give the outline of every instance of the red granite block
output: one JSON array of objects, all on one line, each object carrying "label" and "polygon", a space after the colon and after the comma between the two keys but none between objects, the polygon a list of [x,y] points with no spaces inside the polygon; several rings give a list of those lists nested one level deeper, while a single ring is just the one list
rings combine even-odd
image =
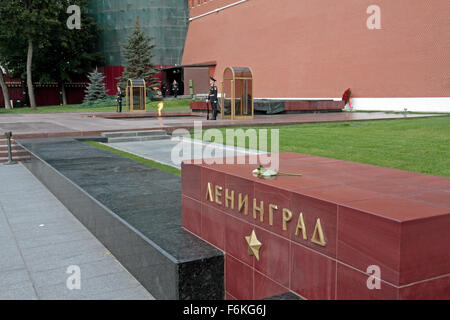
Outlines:
[{"label": "red granite block", "polygon": [[392,220],[400,222],[409,221],[417,219],[429,218],[442,215],[449,214],[449,210],[445,208],[429,205],[422,202],[414,201],[397,197],[382,196],[382,197],[353,202],[348,205],[355,209]]},{"label": "red granite block", "polygon": [[406,222],[402,224],[401,239],[400,266],[400,285],[405,285],[410,283],[444,275],[450,273],[450,215],[444,215],[430,218]]},{"label": "red granite block", "polygon": [[292,152],[283,152],[285,153],[280,153],[279,156],[280,159],[296,159],[301,158],[310,157],[312,156],[307,154],[303,154]]},{"label": "red granite block", "polygon": [[[253,209],[254,187],[254,182],[250,180],[231,175],[226,175],[225,182],[225,189],[227,189],[230,197],[233,190],[234,192],[234,209],[231,205],[231,201],[228,202],[228,207],[225,206],[226,202],[224,197],[224,205],[223,210],[228,213],[235,216],[253,223],[252,213]],[[248,195],[248,202],[247,215],[245,214],[245,210],[244,206],[240,212],[239,210],[239,194],[241,194],[243,199]],[[225,195],[225,190],[224,190],[223,194]]]},{"label": "red granite block", "polygon": [[303,189],[326,186],[338,185],[342,183],[338,181],[333,181],[324,178],[311,175],[302,171],[296,171],[304,176],[299,177],[291,176],[282,176],[278,177],[274,180],[269,180],[262,182],[267,184],[290,191],[297,191],[301,192]]},{"label": "red granite block", "polygon": [[225,292],[225,300],[236,300],[236,298],[231,295],[227,292]]},{"label": "red granite block", "polygon": [[225,251],[229,254],[251,266],[254,266],[254,256],[250,256],[248,253],[248,245],[245,239],[245,237],[250,235],[253,229],[252,225],[242,220],[235,218],[231,216],[227,215],[226,218],[226,222]]},{"label": "red granite block", "polygon": [[331,168],[339,172],[344,172],[360,174],[363,173],[368,173],[372,171],[374,171],[378,172],[378,167],[370,165],[360,163],[352,162],[341,160],[337,160],[333,162],[325,162],[323,165]]},{"label": "red granite block", "polygon": [[348,184],[353,187],[360,189],[372,191],[387,195],[398,196],[426,192],[430,189],[426,185],[404,184],[398,183],[397,180],[390,180],[378,178],[367,178],[363,180],[353,181],[349,181]]},{"label": "red granite block", "polygon": [[[293,226],[292,222],[286,224],[288,230],[283,230],[283,221],[282,217],[284,208],[290,209],[292,194],[291,192],[271,186],[259,183],[255,183],[254,189],[257,207],[261,207],[261,201],[263,201],[263,221],[261,221],[261,215],[260,211],[255,210],[255,217],[252,210],[249,214],[251,222],[265,229],[278,234],[288,239],[290,238],[290,233]],[[270,210],[272,204],[272,210],[271,210]],[[274,206],[276,206],[277,210]]]},{"label": "red granite block", "polygon": [[[294,193],[293,194],[290,207],[293,213],[292,224],[290,236],[293,241],[301,244],[334,258],[336,257],[337,215],[337,205],[333,203],[324,201],[303,195]],[[313,237],[315,228],[319,218],[326,244],[322,246],[311,241]],[[303,219],[306,229],[307,240],[304,240],[302,230],[299,230],[296,236],[296,231],[300,213],[303,213]]]},{"label": "red granite block", "polygon": [[380,265],[382,279],[398,286],[444,274],[450,270],[450,259],[447,249],[450,245],[450,241],[446,235],[450,229],[450,217],[447,209],[431,206],[418,202],[388,197],[352,202],[352,208],[339,206],[338,245],[338,259],[360,270],[365,271],[369,265]]},{"label": "red granite block", "polygon": [[315,299],[326,300],[335,299],[336,275],[336,264],[335,260],[321,254],[315,252],[303,246],[293,243],[291,249],[292,253],[291,272],[291,280],[290,289],[307,299]]},{"label": "red granite block", "polygon": [[340,206],[338,210],[338,228],[337,259],[354,267],[365,272],[370,265],[379,265],[381,272],[381,278],[396,285],[399,285],[400,252],[401,228],[401,223],[386,218],[370,214],[346,207]]},{"label": "red granite block", "polygon": [[[231,175],[252,181],[258,180],[257,179],[257,178],[253,176],[253,170],[259,167],[259,164],[249,164],[247,158],[239,157],[243,161],[247,161],[247,163],[243,164],[228,164],[226,163],[222,165],[217,165],[213,168],[228,175]],[[228,158],[225,158],[225,161],[228,161]]]},{"label": "red granite block", "polygon": [[226,220],[226,214],[206,204],[202,204],[201,208],[202,212],[201,217],[201,238],[217,247],[222,250],[224,250],[225,244]]},{"label": "red granite block", "polygon": [[349,171],[342,170],[331,165],[326,164],[316,167],[316,172],[313,173],[315,178],[322,179],[326,179],[330,184],[349,184],[364,181],[368,178],[363,174],[354,174],[353,172]]},{"label": "red granite block", "polygon": [[321,176],[326,176],[326,175],[335,173],[337,169],[330,167],[325,164],[316,164],[308,162],[306,163],[297,161],[299,159],[290,159],[288,160],[280,160],[280,170],[281,172],[302,174],[304,178],[305,177],[321,178]]},{"label": "red granite block", "polygon": [[349,204],[350,202],[369,199],[375,198],[379,198],[380,194],[378,193],[357,188],[349,187],[345,185],[335,185],[323,187],[325,186],[313,188],[306,188],[301,190],[302,194],[307,196],[325,201],[334,203],[339,204]]},{"label": "red granite block", "polygon": [[403,287],[399,289],[399,299],[404,300],[450,300],[450,275],[430,280]]},{"label": "red granite block", "polygon": [[285,104],[285,110],[287,111],[302,110],[306,111],[311,110],[315,110],[318,108],[314,106],[311,101],[286,101]]},{"label": "red granite block", "polygon": [[369,289],[367,283],[370,275],[348,267],[338,262],[337,265],[336,298],[339,300],[396,300],[398,296],[398,290],[396,287],[384,282],[380,282],[380,289]]},{"label": "red granite block", "polygon": [[254,271],[254,288],[253,299],[258,300],[264,299],[270,297],[282,294],[288,291],[288,288],[284,287],[265,276],[257,271]]},{"label": "red granite block", "polygon": [[259,253],[260,257],[259,261],[255,259],[255,269],[266,275],[268,277],[281,284],[286,287],[289,287],[290,259],[290,241],[260,228],[256,227],[255,232],[258,239],[262,244]]},{"label": "red granite block", "polygon": [[253,269],[247,265],[234,258],[227,254],[225,257],[225,283],[226,291],[235,298],[240,300],[244,300],[253,299]]},{"label": "red granite block", "polygon": [[[202,203],[207,203],[212,206],[222,209],[224,201],[225,197],[225,176],[223,172],[218,171],[208,168],[202,167],[201,178],[201,189],[200,194]],[[218,198],[219,202],[222,202],[222,205],[217,203],[216,202],[216,186],[223,188],[220,192],[222,195]],[[207,198],[207,191],[208,183],[212,184],[211,185],[212,197],[213,202],[209,201],[212,199]]]},{"label": "red granite block", "polygon": [[[448,279],[441,281],[450,269],[450,258],[447,252],[450,245],[450,238],[446,236],[450,227],[450,204],[447,196],[450,192],[450,179],[417,174],[408,172],[306,155],[280,154],[280,172],[302,173],[302,177],[279,176],[274,179],[260,179],[252,175],[255,164],[214,165],[202,164],[200,168],[200,190],[196,193],[203,204],[201,215],[200,236],[227,253],[226,278],[227,295],[240,299],[262,298],[269,291],[288,288],[309,299],[365,299],[426,298],[436,292],[436,296],[447,296]],[[369,290],[366,283],[370,275],[365,272],[372,264],[381,268],[382,290]],[[245,238],[254,229],[262,244],[259,261],[248,255],[248,247]],[[319,217],[326,242],[324,246],[311,242],[315,226]],[[264,201],[264,221],[253,218],[253,198]],[[238,193],[249,196],[248,216],[237,211]],[[195,200],[188,196],[193,202],[183,200],[183,227],[185,217],[198,215],[194,208]],[[288,232],[283,234],[281,214],[284,207],[294,214],[288,225]],[[302,212],[306,230],[307,239],[303,240],[302,233],[294,235],[300,211]],[[226,206],[226,189],[234,192],[234,208]],[[274,210],[273,227],[269,223],[269,204],[277,205],[279,210]],[[209,181],[212,185],[213,203],[206,199],[206,186]],[[216,185],[221,187],[218,205],[215,198]],[[324,269],[326,276],[316,277],[317,270]],[[189,229],[198,230],[198,224],[188,225]],[[244,279],[252,284],[239,283]],[[332,283],[324,286],[321,281]]]},{"label": "red granite block", "polygon": [[[362,177],[366,179],[367,180],[383,180],[390,179],[387,177],[380,177],[380,174],[382,174],[384,168],[358,163],[345,162],[345,163],[349,163],[343,170],[348,173],[353,174],[356,178]],[[395,182],[395,179],[391,180]],[[337,167],[333,165],[333,167],[335,167],[336,168]]]},{"label": "red granite block", "polygon": [[182,194],[190,197],[197,200],[202,200],[201,195],[201,172],[202,168],[200,166],[190,163],[186,162],[182,162],[181,168],[182,170],[181,181],[182,179]]},{"label": "red granite block", "polygon": [[312,179],[322,180],[322,185],[328,185],[343,184],[339,180],[337,184],[336,181],[329,182],[328,175],[336,174],[336,169],[325,164],[304,163],[296,164],[292,163],[292,160],[288,160],[287,164],[283,161],[281,164],[280,169],[281,172],[300,174],[302,175],[301,179],[299,183],[298,187],[304,187],[304,183],[302,180],[307,178]]},{"label": "red granite block", "polygon": [[435,190],[431,191],[423,192],[409,195],[406,197],[412,200],[420,201],[428,204],[445,208],[450,209],[450,190]]},{"label": "red granite block", "polygon": [[427,176],[418,173],[402,170],[390,168],[379,167],[378,166],[379,170],[377,177],[381,178],[394,179],[401,179],[416,178],[419,176]]},{"label": "red granite block", "polygon": [[201,203],[198,201],[182,195],[182,226],[186,229],[195,234],[201,236]]},{"label": "red granite block", "polygon": [[299,162],[304,163],[320,164],[331,163],[341,162],[342,160],[335,159],[316,156],[312,156],[308,157],[304,157],[300,159],[299,158]]},{"label": "red granite block", "polygon": [[405,174],[401,177],[396,180],[396,182],[404,184],[410,184],[419,185],[421,184],[426,185],[431,188],[434,188],[443,190],[450,191],[450,179],[448,178],[434,176],[428,175],[420,174],[409,172],[409,175]]}]

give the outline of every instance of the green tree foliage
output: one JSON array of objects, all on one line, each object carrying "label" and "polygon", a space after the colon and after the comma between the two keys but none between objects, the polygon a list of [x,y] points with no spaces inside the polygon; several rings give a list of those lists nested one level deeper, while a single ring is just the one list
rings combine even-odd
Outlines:
[{"label": "green tree foliage", "polygon": [[84,99],[84,103],[93,103],[99,100],[107,98],[107,94],[104,81],[104,76],[102,73],[98,72],[97,67],[93,72],[89,73],[88,77],[90,82],[85,92],[86,94]]},{"label": "green tree foliage", "polygon": [[65,5],[64,1],[44,0],[1,0],[0,5],[0,42],[0,46],[8,45],[11,46],[3,52],[0,50],[2,58],[8,67],[8,55],[12,55],[14,60],[23,57],[23,48],[25,47],[27,52],[26,59],[26,70],[28,93],[31,107],[35,110],[36,106],[34,92],[32,70],[34,50],[44,47],[52,35],[52,31],[59,23],[58,14]]},{"label": "green tree foliage", "polygon": [[69,0],[67,5],[78,5],[81,10],[81,29],[69,29],[66,25],[67,16],[66,9],[59,12],[59,20],[61,23],[54,29],[54,36],[49,39],[47,45],[36,53],[36,61],[41,62],[35,65],[35,74],[39,74],[39,82],[58,82],[63,94],[63,105],[67,104],[65,92],[64,82],[70,82],[85,75],[95,67],[104,63],[104,58],[102,54],[96,51],[96,44],[100,30],[97,23],[85,13],[88,5],[88,0]]},{"label": "green tree foliage", "polygon": [[146,35],[143,29],[141,29],[139,19],[137,19],[133,33],[129,36],[128,43],[123,46],[124,50],[125,66],[124,74],[119,79],[122,88],[126,87],[126,83],[128,79],[144,79],[149,87],[159,86],[159,81],[156,77],[158,70],[152,63],[153,56],[152,51],[155,46],[151,44],[152,38]]},{"label": "green tree foliage", "polygon": [[[94,50],[99,30],[95,22],[85,14],[88,0],[66,0],[62,1],[50,0],[0,0],[0,59],[9,76],[27,79],[28,92],[31,106],[35,107],[33,86],[32,81],[46,82],[51,81],[59,82],[61,86],[66,81],[70,82],[78,77],[85,74],[95,66],[103,63],[103,57]],[[78,5],[81,10],[81,29],[70,30],[66,25],[69,15],[66,9],[71,5]],[[62,90],[64,94],[64,86]]]}]

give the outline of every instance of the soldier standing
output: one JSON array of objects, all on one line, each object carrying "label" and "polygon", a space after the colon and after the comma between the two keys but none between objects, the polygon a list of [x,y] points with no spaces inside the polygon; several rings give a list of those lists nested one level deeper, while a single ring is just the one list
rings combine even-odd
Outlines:
[{"label": "soldier standing", "polygon": [[178,84],[176,80],[173,81],[172,89],[174,96],[174,98],[177,98],[179,87],[178,89]]},{"label": "soldier standing", "polygon": [[117,111],[121,113],[122,111],[122,99],[123,95],[121,89],[121,88],[119,85],[117,88],[117,96],[116,94],[117,106],[118,107],[116,110],[117,113]]},{"label": "soldier standing", "polygon": [[216,85],[215,84],[216,80],[212,77],[210,77],[211,83],[209,94],[209,101],[211,104],[212,112],[212,116],[211,120],[216,120],[217,115],[218,103],[218,90]]},{"label": "soldier standing", "polygon": [[163,81],[161,90],[162,96],[164,99],[166,96],[167,86],[165,82],[164,83]]}]

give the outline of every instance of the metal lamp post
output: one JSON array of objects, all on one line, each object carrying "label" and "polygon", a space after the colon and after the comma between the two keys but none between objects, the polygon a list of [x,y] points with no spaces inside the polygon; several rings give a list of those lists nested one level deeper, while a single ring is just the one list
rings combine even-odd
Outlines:
[{"label": "metal lamp post", "polygon": [[8,162],[4,163],[4,165],[12,165],[17,163],[13,161],[12,156],[11,142],[12,132],[6,132],[5,135],[7,140],[8,150]]}]

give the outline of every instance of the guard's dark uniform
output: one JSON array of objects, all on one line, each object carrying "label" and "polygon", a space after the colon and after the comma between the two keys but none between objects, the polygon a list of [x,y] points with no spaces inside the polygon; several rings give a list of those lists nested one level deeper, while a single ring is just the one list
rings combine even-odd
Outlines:
[{"label": "guard's dark uniform", "polygon": [[174,80],[172,88],[173,94],[176,99],[177,97],[179,89],[178,84],[175,80]]},{"label": "guard's dark uniform", "polygon": [[122,99],[123,95],[121,90],[120,89],[117,93],[117,97],[116,98],[119,109],[119,112],[122,112]]},{"label": "guard's dark uniform", "polygon": [[216,120],[217,115],[218,99],[218,90],[216,85],[214,83],[212,86],[211,84],[209,95],[209,101],[211,104],[212,112],[212,116],[211,120]]}]

